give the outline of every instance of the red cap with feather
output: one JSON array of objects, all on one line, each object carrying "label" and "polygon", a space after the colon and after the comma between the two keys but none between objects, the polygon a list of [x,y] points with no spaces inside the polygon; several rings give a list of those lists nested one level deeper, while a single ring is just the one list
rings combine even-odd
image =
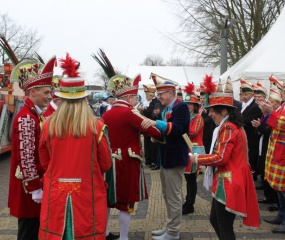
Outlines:
[{"label": "red cap with feather", "polygon": [[194,91],[195,87],[193,83],[192,84],[188,83],[184,90],[185,94],[186,92],[185,101],[187,103],[192,103],[199,104],[199,101],[197,96],[196,96]]}]

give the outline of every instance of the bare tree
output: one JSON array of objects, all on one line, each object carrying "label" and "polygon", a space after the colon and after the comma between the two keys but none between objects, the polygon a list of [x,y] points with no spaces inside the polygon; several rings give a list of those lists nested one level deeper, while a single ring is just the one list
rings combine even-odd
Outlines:
[{"label": "bare tree", "polygon": [[157,55],[148,55],[144,60],[142,64],[139,65],[148,66],[163,66],[165,65],[164,62],[163,58],[161,56]]},{"label": "bare tree", "polygon": [[172,58],[165,64],[168,66],[185,66],[187,65],[186,61],[183,60],[179,58]]},{"label": "bare tree", "polygon": [[[37,35],[37,31],[29,29],[24,28],[23,26],[19,25],[6,14],[2,15],[0,13],[0,35],[2,35],[6,38],[15,54],[19,60],[26,58],[32,57],[33,55],[37,50],[41,41],[41,40]],[[4,53],[3,49],[0,49],[0,55],[2,64],[8,60],[8,56]]]},{"label": "bare tree", "polygon": [[217,25],[223,23],[226,15],[230,19],[238,19],[239,23],[234,25],[229,31],[228,58],[229,65],[234,64],[259,42],[262,37],[267,33],[269,29],[281,12],[283,5],[283,0],[193,0],[164,0],[171,6],[178,20],[179,25],[176,32],[165,34],[165,36],[171,39],[176,44],[176,50],[180,49],[187,50],[193,62],[197,62],[205,64],[215,64],[219,63],[220,57],[220,30]]}]

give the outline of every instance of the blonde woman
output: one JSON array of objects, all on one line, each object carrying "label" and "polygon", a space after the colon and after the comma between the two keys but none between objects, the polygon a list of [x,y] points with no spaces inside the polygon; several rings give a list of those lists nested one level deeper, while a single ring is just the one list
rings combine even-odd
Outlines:
[{"label": "blonde woman", "polygon": [[47,171],[44,177],[43,195],[40,222],[40,226],[39,239],[97,239],[101,240],[105,239],[106,217],[107,206],[106,191],[106,186],[103,175],[111,166],[111,155],[106,133],[106,127],[99,119],[95,117],[87,104],[84,80],[79,77],[77,71],[79,63],[68,56],[62,61],[61,67],[66,67],[71,72],[63,71],[69,76],[63,78],[60,83],[60,91],[58,94],[62,99],[59,107],[43,125],[39,149],[41,166]]}]

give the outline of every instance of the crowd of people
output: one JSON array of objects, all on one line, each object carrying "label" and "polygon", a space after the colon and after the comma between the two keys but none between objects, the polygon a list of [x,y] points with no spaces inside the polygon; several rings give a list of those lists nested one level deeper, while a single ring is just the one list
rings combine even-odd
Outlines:
[{"label": "crowd of people", "polygon": [[[256,85],[240,79],[240,100],[234,99],[232,83],[229,77],[223,90],[221,83],[214,83],[212,77],[207,75],[202,81],[199,89],[189,83],[184,90],[185,99],[177,82],[153,73],[149,74],[154,84],[143,85],[146,99],[144,103],[138,93],[141,75],[132,78],[113,72],[109,80],[109,93],[105,96],[96,116],[88,104],[84,80],[80,75],[79,69],[80,63],[67,54],[65,58],[58,60],[63,71],[57,90],[52,88],[53,70],[56,60],[54,56],[41,70],[39,64],[31,61],[30,66],[17,65],[14,70],[19,72],[19,83],[26,96],[25,102],[13,122],[11,165],[8,205],[11,214],[18,219],[18,240],[57,239],[117,239],[128,240],[131,217],[135,204],[149,198],[144,172],[146,166],[159,171],[162,193],[166,208],[166,216],[164,228],[152,230],[152,240],[166,240],[179,239],[183,214],[194,213],[197,190],[197,174],[203,173],[203,186],[212,192],[212,202],[209,220],[220,240],[236,239],[233,226],[236,215],[243,219],[244,226],[253,229],[261,227],[258,202],[275,204],[276,216],[272,218],[262,218],[266,222],[277,225],[271,232],[285,234],[285,120],[283,84],[274,77],[270,77],[270,93],[260,83]],[[110,208],[118,209],[119,235],[109,232]],[[257,199],[256,189],[264,189],[264,199]],[[186,196],[183,202],[182,181],[186,181]]]}]

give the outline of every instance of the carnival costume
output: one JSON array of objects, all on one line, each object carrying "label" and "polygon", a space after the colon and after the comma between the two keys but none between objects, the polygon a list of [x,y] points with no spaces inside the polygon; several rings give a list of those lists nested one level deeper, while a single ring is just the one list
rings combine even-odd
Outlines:
[{"label": "carnival costume", "polygon": [[[245,132],[242,127],[238,128],[234,123],[227,121],[228,117],[225,117],[214,131],[210,154],[199,154],[196,160],[198,165],[208,166],[205,175],[207,175],[208,169],[213,169],[213,165],[215,167],[212,185],[212,195],[215,200],[225,206],[225,210],[243,218],[243,222],[246,227],[253,228],[258,228],[260,225],[259,209],[256,194],[255,188],[252,176],[248,159],[247,144],[247,140]],[[213,87],[212,78],[211,76],[207,76],[204,84],[206,88],[205,92],[209,95],[209,107],[222,106],[233,108],[233,98],[232,93],[222,92],[215,92],[215,87]]]},{"label": "carnival costume", "polygon": [[190,113],[187,104],[175,97],[174,93],[178,84],[174,81],[165,78],[151,72],[151,77],[156,87],[158,94],[168,93],[169,101],[171,98],[172,102],[167,106],[166,106],[162,113],[162,120],[156,120],[156,127],[163,132],[166,143],[160,145],[161,166],[160,170],[160,174],[162,193],[165,201],[167,212],[167,220],[165,227],[161,230],[152,231],[152,235],[157,235],[152,239],[162,239],[166,238],[175,239],[179,239],[179,233],[182,220],[182,183],[184,170],[188,163],[188,147],[182,135],[186,133],[189,137]]},{"label": "carnival costume", "polygon": [[[46,171],[44,178],[43,196],[40,220],[40,226],[39,239],[47,239],[51,240],[62,239],[92,239],[105,240],[107,201],[106,186],[103,175],[111,166],[111,155],[107,135],[107,128],[99,118],[96,124],[96,133],[92,133],[91,126],[87,127],[87,131],[86,136],[78,137],[74,137],[71,131],[61,138],[57,136],[55,130],[52,137],[49,133],[50,123],[55,115],[47,119],[43,125],[39,147],[40,161],[42,166]],[[80,77],[78,72],[79,62],[73,59],[67,54],[66,59],[60,59],[61,65],[63,69],[63,77],[60,81],[60,91],[54,94],[63,99],[67,99],[70,105],[83,100],[88,95],[85,89],[84,79]]]},{"label": "carnival costume", "polygon": [[[10,209],[10,214],[18,218],[32,218],[39,217],[41,205],[32,199],[31,192],[42,188],[42,178],[44,171],[41,167],[39,161],[38,149],[39,135],[39,125],[44,119],[39,108],[28,98],[25,101],[24,105],[14,119],[12,130],[12,144],[11,159],[10,178],[9,189],[8,206]],[[54,64],[56,60],[54,56],[45,66],[41,72],[39,62],[32,60],[24,60],[15,67],[11,75],[14,77],[13,81],[19,81],[19,85],[25,92],[33,88],[48,86],[51,86]]]},{"label": "carnival costume", "polygon": [[[112,155],[115,159],[114,165],[115,187],[115,200],[111,207],[115,207],[123,211],[133,211],[134,203],[148,198],[148,196],[143,168],[143,159],[141,151],[140,133],[143,132],[156,139],[162,141],[161,133],[155,128],[151,127],[147,129],[142,128],[141,124],[144,118],[134,107],[125,101],[119,99],[114,103],[112,108],[104,114],[102,118],[108,127],[111,146],[112,151]],[[112,90],[112,94],[117,98],[128,95],[137,95],[138,89],[138,84],[140,80],[140,75],[133,80],[128,77],[120,75],[116,75],[110,79],[110,86]]]}]

